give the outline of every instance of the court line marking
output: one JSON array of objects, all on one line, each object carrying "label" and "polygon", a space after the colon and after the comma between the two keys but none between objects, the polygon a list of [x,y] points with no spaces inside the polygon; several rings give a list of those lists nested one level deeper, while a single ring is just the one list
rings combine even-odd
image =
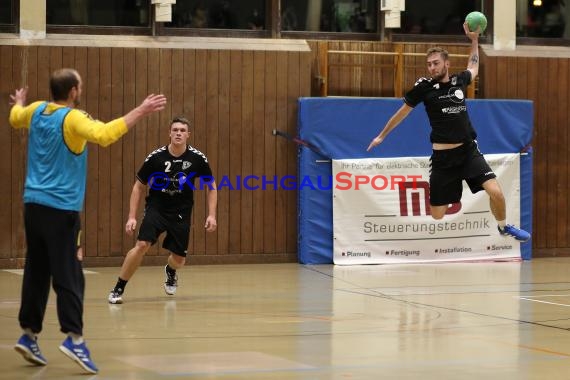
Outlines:
[{"label": "court line marking", "polygon": [[[6,270],[2,270],[2,271],[18,275],[23,275],[23,269],[4,269]],[[83,272],[85,274],[98,274],[98,272],[87,270],[84,269]]]},{"label": "court line marking", "polygon": [[570,307],[570,304],[566,304],[562,303],[552,302],[534,299],[535,298],[522,297],[518,297],[519,299],[534,302],[547,304],[554,305],[568,307]]},{"label": "court line marking", "polygon": [[[351,293],[360,294],[408,305],[420,308],[430,308],[436,310],[444,310],[484,317],[506,321],[516,322],[518,323],[544,327],[558,330],[569,331],[570,328],[563,327],[539,322],[507,317],[479,312],[472,311],[461,309],[457,307],[450,307],[442,306],[421,302],[407,300],[393,296],[377,291],[372,290],[373,294],[362,292],[362,286],[359,291],[352,290]],[[316,268],[304,265],[303,268],[340,282],[346,283],[354,287],[359,287],[359,285],[353,282],[334,275],[334,273],[326,273]],[[398,296],[402,298],[406,296]]]}]

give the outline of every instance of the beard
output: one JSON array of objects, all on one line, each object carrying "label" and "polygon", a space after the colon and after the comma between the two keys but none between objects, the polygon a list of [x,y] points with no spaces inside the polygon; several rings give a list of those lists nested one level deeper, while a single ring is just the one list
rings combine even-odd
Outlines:
[{"label": "beard", "polygon": [[74,99],[73,102],[74,106],[77,107],[81,104],[81,99],[78,97]]},{"label": "beard", "polygon": [[449,69],[445,68],[441,71],[441,73],[432,77],[432,79],[439,82],[440,81],[447,75]]}]

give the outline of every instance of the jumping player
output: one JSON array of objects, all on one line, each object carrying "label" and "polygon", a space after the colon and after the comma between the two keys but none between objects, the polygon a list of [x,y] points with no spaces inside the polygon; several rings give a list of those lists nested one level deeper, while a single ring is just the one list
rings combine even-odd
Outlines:
[{"label": "jumping player", "polygon": [[413,88],[405,94],[403,105],[388,121],[379,135],[372,140],[368,147],[368,151],[382,143],[386,137],[419,103],[423,102],[432,128],[431,135],[432,149],[430,177],[430,196],[431,214],[434,219],[443,219],[449,205],[460,201],[462,194],[462,181],[465,180],[473,193],[483,190],[489,195],[491,211],[497,221],[499,234],[511,236],[520,241],[530,240],[530,233],[506,223],[506,200],[494,173],[479,150],[475,139],[477,135],[471,124],[467,111],[465,99],[466,87],[477,77],[479,66],[478,39],[479,31],[471,32],[464,23],[465,34],[471,41],[471,49],[467,69],[459,74],[450,75],[448,71],[450,66],[448,51],[438,47],[430,48],[427,52],[427,68],[431,78],[419,78]]}]

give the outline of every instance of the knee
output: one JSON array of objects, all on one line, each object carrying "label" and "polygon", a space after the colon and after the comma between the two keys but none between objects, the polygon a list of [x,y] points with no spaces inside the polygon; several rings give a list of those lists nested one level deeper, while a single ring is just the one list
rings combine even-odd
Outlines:
[{"label": "knee", "polygon": [[432,206],[430,212],[432,218],[436,220],[442,220],[445,215],[447,211],[448,207],[449,206]]},{"label": "knee", "polygon": [[171,254],[170,257],[170,264],[172,264],[176,267],[174,268],[177,269],[185,265],[186,258],[185,257],[174,254]]},{"label": "knee", "polygon": [[431,215],[434,220],[439,220],[443,219],[443,218],[445,214],[445,212],[443,213],[432,213]]},{"label": "knee", "polygon": [[500,189],[493,189],[493,190],[488,192],[489,196],[493,202],[505,202],[505,198],[504,195]]},{"label": "knee", "polygon": [[151,243],[146,241],[137,241],[135,247],[134,246],[134,251],[137,255],[141,255],[141,256],[145,255],[148,250],[151,246]]}]

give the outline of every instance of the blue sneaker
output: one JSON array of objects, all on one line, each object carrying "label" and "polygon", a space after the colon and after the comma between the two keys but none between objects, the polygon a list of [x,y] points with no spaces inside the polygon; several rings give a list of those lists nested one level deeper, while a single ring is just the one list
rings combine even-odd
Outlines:
[{"label": "blue sneaker", "polygon": [[498,225],[498,229],[501,235],[514,237],[517,241],[525,242],[529,240],[531,236],[529,233],[523,230],[507,224],[504,228],[505,229],[501,229]]},{"label": "blue sneaker", "polygon": [[68,336],[66,340],[61,344],[59,348],[63,353],[76,362],[86,371],[93,374],[97,373],[98,369],[91,359],[89,350],[84,342],[80,344],[73,344],[72,338]]},{"label": "blue sneaker", "polygon": [[37,339],[32,338],[26,334],[23,334],[19,339],[17,343],[14,347],[15,350],[22,355],[24,359],[33,364],[38,365],[44,366],[47,364],[47,360],[42,356],[41,352],[37,343]]}]

